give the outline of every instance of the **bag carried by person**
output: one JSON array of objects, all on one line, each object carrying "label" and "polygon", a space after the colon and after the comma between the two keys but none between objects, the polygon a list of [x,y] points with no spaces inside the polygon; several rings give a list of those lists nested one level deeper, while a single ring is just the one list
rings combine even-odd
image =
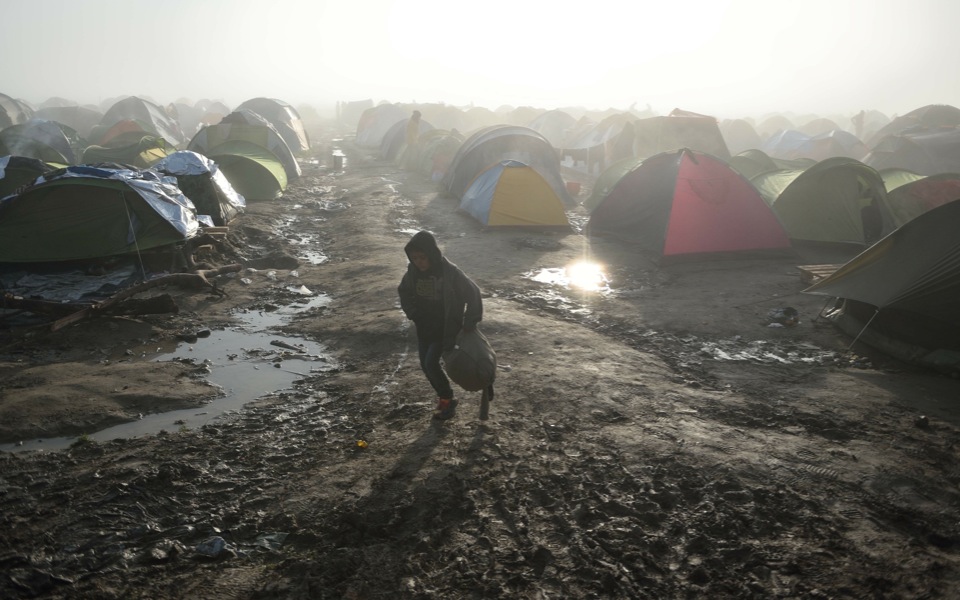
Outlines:
[{"label": "bag carried by person", "polygon": [[497,360],[495,352],[487,339],[477,328],[470,332],[460,331],[457,336],[454,348],[444,352],[442,356],[446,373],[450,379],[466,391],[481,391],[494,382],[496,375]]}]

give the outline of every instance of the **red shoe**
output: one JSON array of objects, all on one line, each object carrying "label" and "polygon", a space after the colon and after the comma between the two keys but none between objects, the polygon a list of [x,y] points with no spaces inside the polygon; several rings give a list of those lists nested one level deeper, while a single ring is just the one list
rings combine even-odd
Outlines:
[{"label": "red shoe", "polygon": [[433,415],[433,418],[444,420],[451,419],[455,414],[455,410],[459,402],[455,399],[449,399],[439,398],[438,403]]}]

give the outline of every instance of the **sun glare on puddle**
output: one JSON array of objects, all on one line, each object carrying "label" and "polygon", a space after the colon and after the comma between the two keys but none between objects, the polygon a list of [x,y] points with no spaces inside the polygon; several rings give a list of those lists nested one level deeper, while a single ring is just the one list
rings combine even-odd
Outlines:
[{"label": "sun glare on puddle", "polygon": [[600,264],[582,261],[570,264],[565,268],[545,268],[529,276],[532,280],[540,282],[588,291],[602,291],[608,289],[608,280]]},{"label": "sun glare on puddle", "polygon": [[600,264],[589,262],[577,262],[569,266],[565,269],[570,286],[589,291],[598,291],[607,287],[607,278]]}]

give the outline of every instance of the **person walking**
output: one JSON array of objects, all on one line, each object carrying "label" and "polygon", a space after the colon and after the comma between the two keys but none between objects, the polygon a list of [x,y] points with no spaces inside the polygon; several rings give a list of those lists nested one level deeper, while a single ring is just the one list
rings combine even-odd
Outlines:
[{"label": "person walking", "polygon": [[406,147],[404,151],[404,164],[407,169],[412,170],[416,170],[419,164],[420,150],[420,142],[421,112],[415,109],[408,120],[406,128]]},{"label": "person walking", "polygon": [[420,366],[438,398],[434,418],[449,419],[455,415],[457,404],[451,384],[441,365],[442,352],[454,348],[458,333],[462,330],[469,332],[475,329],[484,316],[480,289],[462,270],[443,256],[435,237],[429,231],[420,231],[411,238],[404,248],[409,263],[398,287],[401,308],[407,318],[413,321],[416,329]]}]

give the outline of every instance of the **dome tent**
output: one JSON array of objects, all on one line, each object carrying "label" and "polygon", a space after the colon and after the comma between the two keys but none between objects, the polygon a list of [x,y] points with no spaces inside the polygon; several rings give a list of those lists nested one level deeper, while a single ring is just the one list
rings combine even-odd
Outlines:
[{"label": "dome tent", "polygon": [[545,228],[549,227],[570,228],[561,200],[543,176],[534,168],[517,161],[506,160],[492,166],[480,173],[469,186],[462,198],[459,208],[487,226],[506,227],[532,227]]},{"label": "dome tent", "polygon": [[606,233],[644,246],[658,253],[665,260],[744,252],[781,254],[791,248],[788,237],[774,214],[749,182],[717,157],[687,149],[682,149],[638,161],[614,183],[592,212],[586,228],[591,235]]}]

